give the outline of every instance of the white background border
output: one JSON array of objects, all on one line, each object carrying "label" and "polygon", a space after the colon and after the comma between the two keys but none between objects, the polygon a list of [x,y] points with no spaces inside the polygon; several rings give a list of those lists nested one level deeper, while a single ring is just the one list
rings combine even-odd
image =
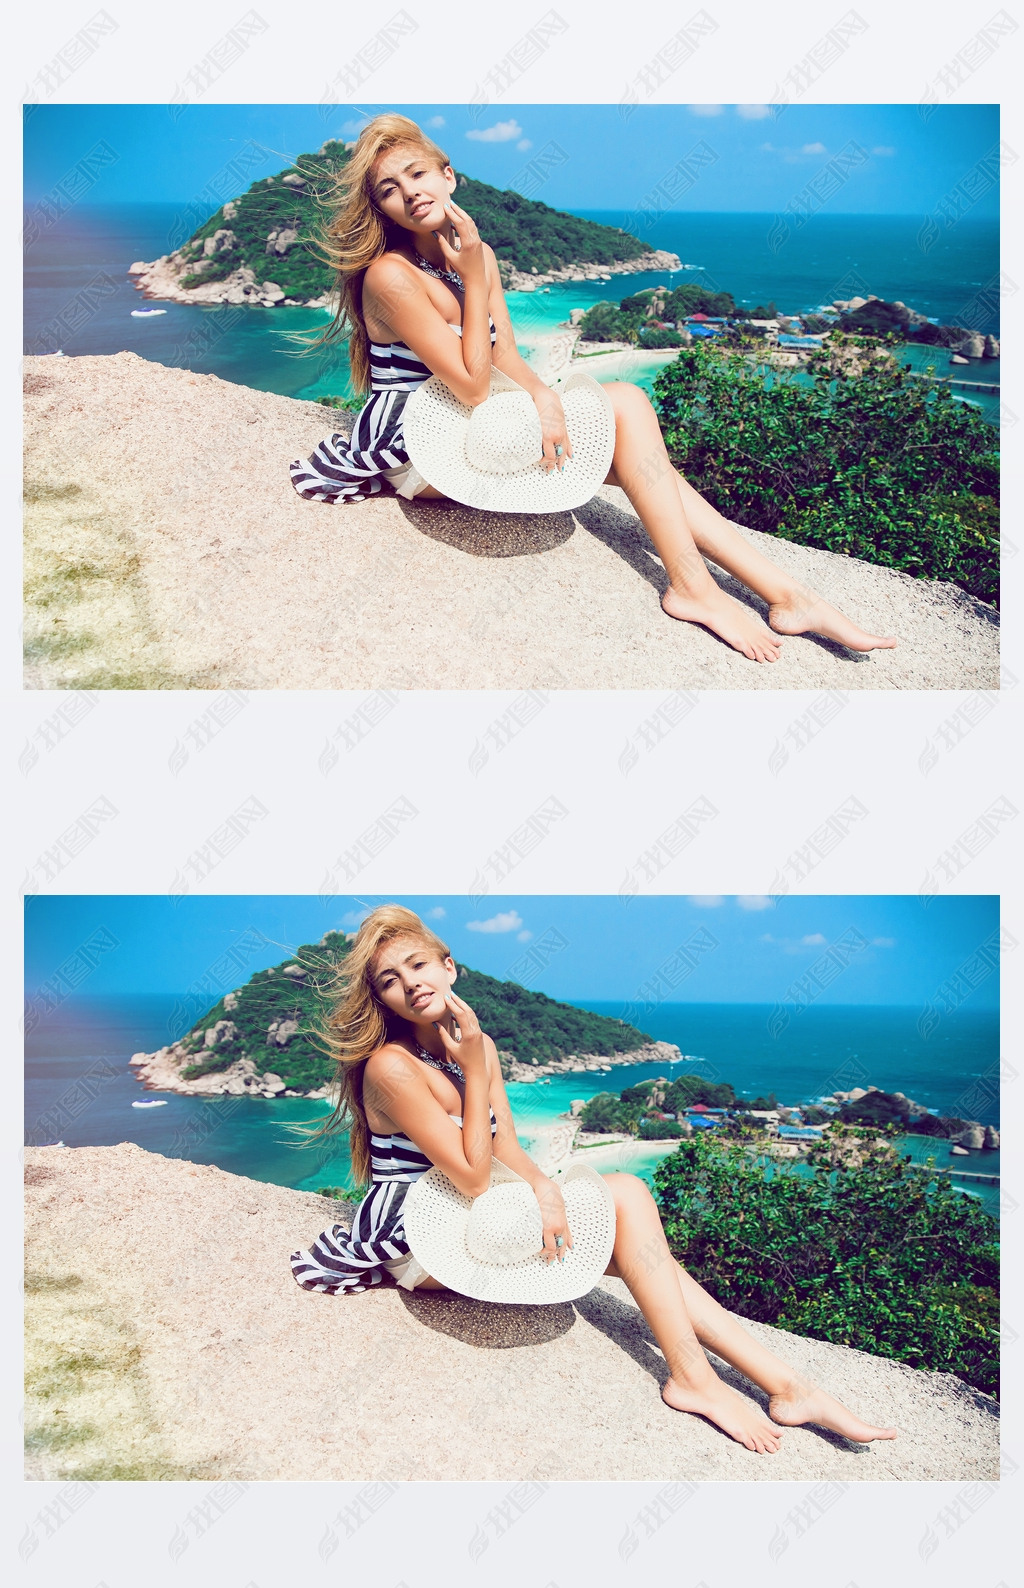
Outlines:
[{"label": "white background border", "polygon": [[[566,811],[510,873],[516,891],[616,893],[669,824],[701,797],[717,812],[644,888],[683,893],[792,892],[1002,892],[1005,926],[1022,938],[1019,822],[1001,820],[983,844],[977,819],[1003,796],[1022,805],[1010,750],[1021,738],[1021,690],[1010,686],[964,741],[949,751],[936,730],[966,703],[959,694],[854,694],[803,750],[787,730],[818,698],[797,693],[709,694],[652,750],[641,730],[663,695],[554,695],[524,731],[474,775],[469,758],[513,696],[410,694],[325,777],[318,764],[326,739],[361,705],[363,695],[252,695],[227,729],[175,773],[168,762],[210,697],[174,694],[100,696],[69,735],[22,774],[13,763],[67,696],[19,693],[17,582],[17,396],[5,381],[5,679],[9,701],[8,774],[21,815],[6,859],[6,1021],[12,1083],[17,1064],[21,887],[64,892],[167,892],[211,833],[253,795],[266,810],[200,887],[212,892],[320,892],[332,867],[339,892],[465,891],[551,795]],[[790,1517],[811,1486],[708,1484],[655,1530],[637,1518],[662,1485],[556,1485],[475,1563],[467,1544],[507,1485],[406,1485],[324,1564],[316,1552],[326,1524],[360,1485],[257,1484],[174,1564],[167,1546],[204,1485],[103,1485],[49,1537],[37,1516],[63,1486],[20,1483],[19,1388],[7,1374],[0,1425],[13,1503],[4,1529],[5,1557],[32,1528],[40,1540],[23,1567],[26,1582],[90,1588],[185,1581],[225,1588],[289,1588],[298,1579],[408,1585],[494,1583],[554,1588],[641,1580],[663,1571],[686,1588],[721,1588],[767,1574],[810,1588],[962,1583],[994,1588],[1010,1575],[1009,1526],[1024,1478],[1019,1471],[965,1506],[960,1484],[856,1484],[803,1535]],[[408,2],[418,27],[367,81],[360,104],[467,102],[547,7],[489,11],[463,0]],[[964,5],[865,4],[855,6],[869,27],[802,96],[801,102],[917,102],[989,17]],[[688,20],[692,9],[642,3],[617,8],[557,0],[568,29],[495,102],[618,102],[637,73]],[[247,12],[244,2],[156,7],[109,0],[118,27],[53,97],[53,101],[168,101],[193,65]],[[765,102],[845,9],[781,3],[769,9],[710,3],[718,29],[649,101]],[[328,81],[401,6],[293,8],[257,0],[268,28],[210,90],[218,102],[316,102]],[[7,95],[9,371],[16,366],[18,102],[36,75],[95,12],[87,3],[24,8]],[[1018,150],[1022,27],[969,76],[948,102],[1003,102],[1003,137]],[[350,883],[336,862],[400,795],[417,810]],[[44,860],[88,807],[103,797],[116,811],[51,881]],[[852,796],[864,810],[802,880],[793,859]],[[1005,404],[1024,415],[1019,379],[1020,297],[1003,303]],[[20,1123],[11,1095],[3,1159],[8,1239],[17,1231]],[[1012,166],[1004,181],[1004,270],[1020,280],[1020,179]],[[1004,660],[1012,678],[1021,678],[1018,559],[1008,558]],[[1004,978],[1006,1054],[1020,1054],[1020,975],[1013,955]],[[1021,1464],[1018,1343],[1006,1347],[1011,1463]],[[1006,452],[1004,521],[1017,539],[1020,471]],[[18,1254],[11,1247],[6,1316],[16,1363]],[[1005,1087],[1004,1130],[1019,1137],[1018,1085]],[[1024,1325],[1009,1277],[1005,1310],[1010,1342]],[[1007,1245],[1019,1245],[1016,1212],[1003,1222]],[[774,1560],[768,1546],[781,1528],[790,1545]],[[1007,1198],[1024,1196],[1008,1157]],[[618,762],[631,742],[641,753],[626,774]],[[919,764],[929,742],[941,747],[931,771]],[[641,1542],[632,1555],[618,1548],[631,1529]],[[974,854],[955,875],[948,853]],[[778,744],[793,751],[778,768]]]}]

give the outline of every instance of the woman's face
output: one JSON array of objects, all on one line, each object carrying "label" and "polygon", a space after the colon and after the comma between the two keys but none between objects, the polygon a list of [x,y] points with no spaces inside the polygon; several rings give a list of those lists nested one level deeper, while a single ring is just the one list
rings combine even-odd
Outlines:
[{"label": "woman's face", "polygon": [[456,186],[456,177],[450,165],[442,168],[422,151],[406,145],[392,148],[378,158],[370,179],[370,192],[379,210],[395,224],[412,233],[429,233],[440,228],[446,219],[444,205]]},{"label": "woman's face", "polygon": [[450,958],[440,959],[435,952],[413,939],[395,939],[378,951],[371,973],[373,990],[382,1004],[389,1010],[414,1024],[428,1025],[443,1018],[448,1012],[446,998],[456,978],[456,967]]}]

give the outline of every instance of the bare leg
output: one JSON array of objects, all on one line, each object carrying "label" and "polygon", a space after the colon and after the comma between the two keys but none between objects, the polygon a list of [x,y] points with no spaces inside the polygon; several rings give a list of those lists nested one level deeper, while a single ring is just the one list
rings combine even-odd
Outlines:
[{"label": "bare leg", "polygon": [[[616,446],[608,481],[624,489],[650,536],[669,575],[670,587],[661,603],[669,615],[705,624],[747,655],[752,653],[742,641],[751,642],[760,660],[777,660],[778,652],[762,654],[765,628],[723,631],[723,612],[729,620],[749,610],[730,600],[711,579],[702,560],[706,555],[769,603],[769,621],[776,632],[793,635],[811,630],[858,650],[892,647],[895,639],[870,635],[766,558],[675,470],[668,456],[654,409],[642,389],[627,383],[607,383],[606,388],[616,413]],[[709,616],[705,609],[710,600],[715,609]]]},{"label": "bare leg", "polygon": [[[715,1376],[702,1349],[707,1346],[767,1392],[770,1398],[770,1414],[776,1423],[792,1426],[811,1421],[859,1441],[896,1437],[896,1430],[876,1428],[861,1421],[832,1397],[808,1383],[760,1343],[683,1269],[670,1254],[654,1200],[644,1182],[627,1174],[606,1176],[616,1202],[617,1227],[613,1261],[608,1270],[625,1280],[652,1329],[672,1374],[661,1393],[669,1406],[707,1416],[749,1448],[769,1452],[779,1447],[765,1435],[765,1420]],[[742,1408],[743,1422],[732,1421]]]},{"label": "bare leg", "polygon": [[781,1434],[754,1403],[737,1394],[715,1374],[694,1332],[653,1199],[645,1183],[627,1173],[606,1176],[616,1204],[616,1234],[610,1271],[623,1278],[641,1309],[668,1363],[670,1375],[662,1390],[662,1397],[672,1408],[705,1416],[752,1452],[772,1453],[778,1450]]},{"label": "bare leg", "polygon": [[664,611],[675,618],[704,625],[752,661],[776,661],[781,644],[756,613],[723,592],[711,576],[691,532],[653,407],[641,389],[628,383],[609,383],[605,388],[613,403],[616,419],[616,436],[611,481],[624,489],[650,537],[668,575],[670,584],[661,601]]},{"label": "bare leg", "polygon": [[769,624],[781,634],[791,635],[812,631],[859,651],[895,647],[895,638],[870,635],[809,588],[800,584],[770,561],[748,541],[676,470],[678,489],[695,542],[702,553],[753,590],[769,603]]},{"label": "bare leg", "polygon": [[786,1426],[814,1423],[859,1442],[897,1438],[897,1429],[869,1426],[832,1397],[790,1369],[763,1346],[680,1265],[676,1265],[685,1305],[700,1343],[726,1360],[769,1393],[769,1413],[775,1421]]}]

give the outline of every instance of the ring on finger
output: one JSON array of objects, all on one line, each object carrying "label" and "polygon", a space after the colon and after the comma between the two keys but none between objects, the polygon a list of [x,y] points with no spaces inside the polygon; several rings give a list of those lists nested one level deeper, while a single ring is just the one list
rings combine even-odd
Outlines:
[{"label": "ring on finger", "polygon": [[563,1236],[560,1235],[555,1237],[555,1244],[557,1248],[563,1247],[565,1243],[565,1240]]}]

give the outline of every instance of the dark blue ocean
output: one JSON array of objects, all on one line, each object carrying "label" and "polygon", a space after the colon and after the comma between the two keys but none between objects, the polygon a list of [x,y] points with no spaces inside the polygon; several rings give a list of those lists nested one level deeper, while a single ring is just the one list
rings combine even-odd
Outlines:
[{"label": "dark blue ocean", "polygon": [[[927,251],[919,246],[920,216],[814,215],[780,243],[772,214],[665,213],[640,229],[642,241],[677,253],[689,270],[613,277],[609,283],[570,283],[532,294],[509,293],[511,315],[528,356],[530,338],[567,319],[569,310],[663,283],[694,281],[728,291],[751,307],[772,299],[781,313],[808,311],[837,297],[873,294],[903,301],[934,320],[966,323],[998,336],[998,295],[992,286],[999,269],[998,223],[967,218],[941,235]],[[126,272],[135,260],[153,260],[177,246],[196,225],[193,210],[185,204],[136,204],[101,207],[82,204],[34,238],[25,256],[24,343],[30,353],[107,354],[127,350],[169,366],[186,367],[254,388],[302,398],[350,392],[345,351],[315,356],[298,354],[286,334],[324,325],[325,312],[305,309],[227,309],[144,302]],[[998,360],[960,368],[964,377],[998,383]],[[586,217],[617,226],[639,223],[625,212],[581,211]],[[151,319],[132,319],[133,307],[161,307],[167,312]],[[644,384],[660,361],[638,376]]]},{"label": "dark blue ocean", "polygon": [[[349,1183],[349,1157],[344,1140],[326,1149],[299,1146],[287,1127],[324,1117],[325,1104],[301,1099],[195,1098],[143,1091],[127,1062],[135,1051],[155,1051],[180,1033],[178,997],[70,1000],[41,1020],[26,1038],[26,1141],[31,1144],[112,1145],[128,1140],[156,1153],[207,1163],[255,1179],[305,1189]],[[775,1093],[781,1103],[810,1102],[828,1092],[872,1084],[888,1091],[900,1091],[935,1110],[998,1125],[998,1015],[961,1010],[943,1018],[927,1036],[920,1033],[916,1008],[858,1007],[806,1008],[780,1030],[771,1005],[664,1005],[643,1019],[643,1028],[653,1037],[677,1044],[689,1060],[671,1073],[691,1072],[731,1082],[740,1096]],[[554,1120],[572,1101],[666,1073],[664,1065],[615,1066],[609,1073],[555,1076],[549,1084],[510,1085],[509,1093],[521,1138],[528,1148],[533,1127]],[[998,1153],[980,1153],[953,1162],[969,1170],[998,1174]],[[595,1012],[622,1016],[622,1004],[590,1003]],[[135,1109],[134,1101],[160,1101],[166,1106]]]}]

